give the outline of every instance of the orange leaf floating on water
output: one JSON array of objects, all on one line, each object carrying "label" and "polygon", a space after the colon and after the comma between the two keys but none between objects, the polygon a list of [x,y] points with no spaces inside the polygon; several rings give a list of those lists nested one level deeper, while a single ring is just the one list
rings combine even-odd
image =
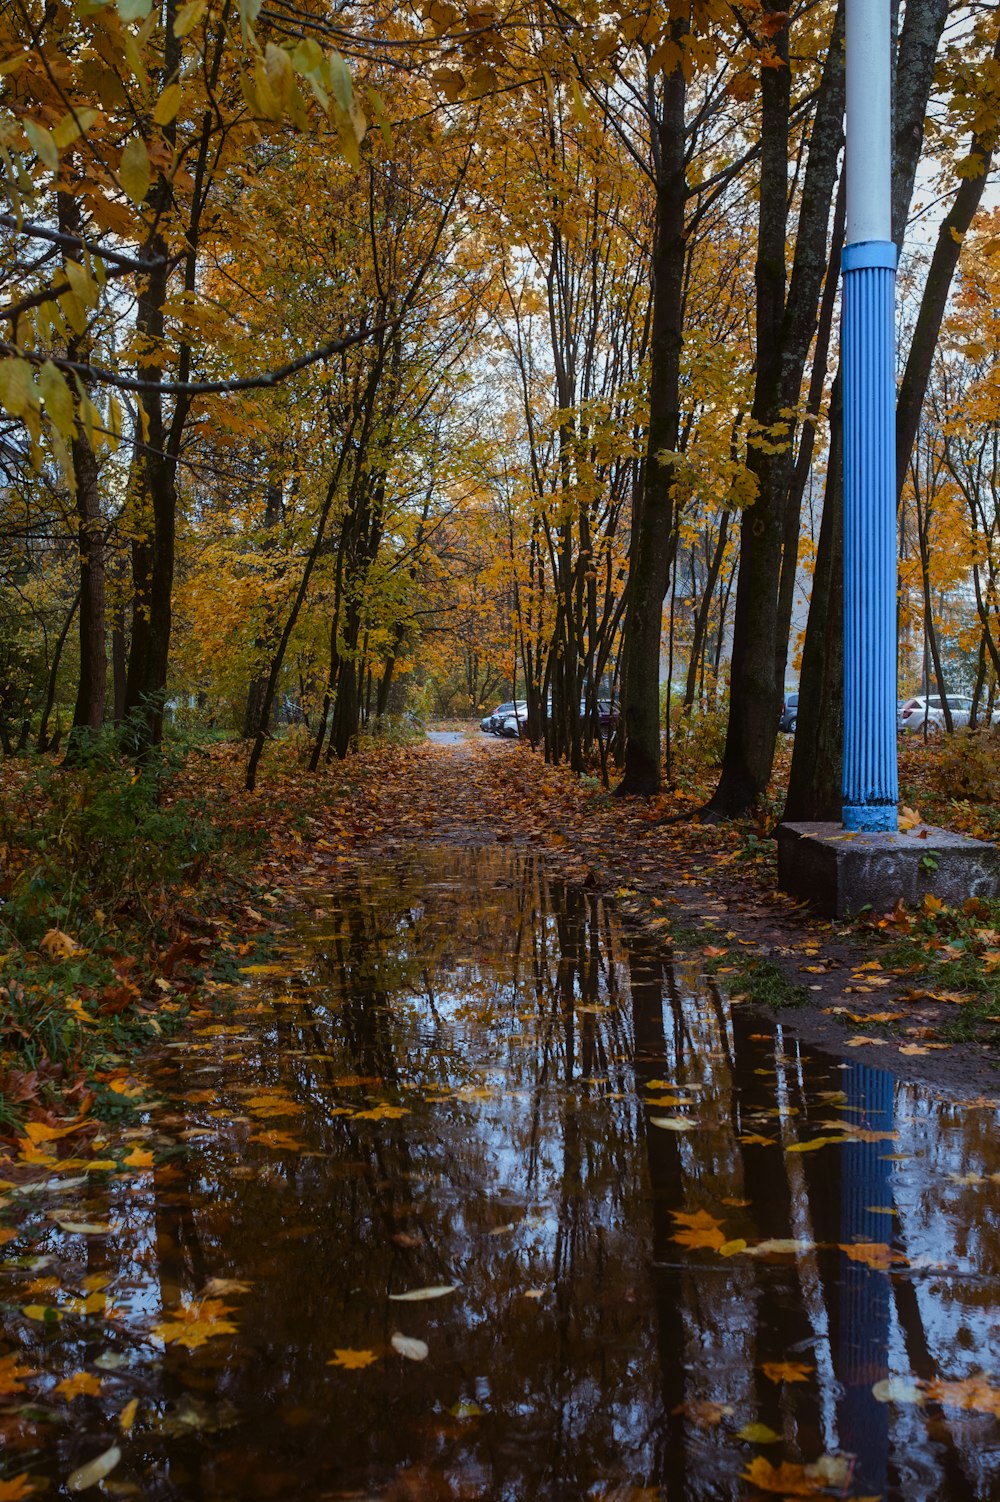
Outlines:
[{"label": "orange leaf floating on water", "polygon": [[304,1144],[297,1140],[291,1134],[273,1129],[269,1129],[254,1133],[249,1140],[278,1150],[299,1151],[303,1150]]},{"label": "orange leaf floating on water", "polygon": [[984,1373],[978,1373],[968,1378],[956,1380],[933,1379],[925,1384],[928,1397],[946,1406],[988,1413],[1000,1419],[1000,1390],[991,1385],[990,1381]]},{"label": "orange leaf floating on water", "polygon": [[778,1383],[782,1382],[791,1383],[803,1381],[807,1381],[810,1375],[815,1369],[813,1365],[793,1362],[764,1362],[760,1364],[761,1369],[772,1382]]},{"label": "orange leaf floating on water", "polygon": [[0,1397],[24,1391],[24,1383],[20,1380],[25,1377],[33,1376],[34,1372],[31,1368],[21,1365],[17,1353],[13,1353],[0,1358]]},{"label": "orange leaf floating on water", "polygon": [[154,1156],[152,1152],[135,1146],[128,1155],[122,1160],[124,1164],[134,1168],[141,1169],[152,1168],[154,1164]]},{"label": "orange leaf floating on water", "polygon": [[787,1153],[802,1153],[817,1150],[828,1144],[843,1144],[847,1139],[843,1137],[835,1137],[827,1135],[804,1141],[789,1144],[786,1148]]},{"label": "orange leaf floating on water", "polygon": [[70,1401],[78,1395],[96,1395],[100,1393],[102,1385],[101,1379],[94,1374],[83,1371],[64,1379],[56,1385],[54,1391]]},{"label": "orange leaf floating on water", "polygon": [[17,1476],[6,1480],[0,1480],[0,1502],[18,1502],[34,1494],[34,1486],[31,1477],[26,1473],[21,1473]]},{"label": "orange leaf floating on water", "polygon": [[763,1456],[757,1456],[741,1474],[746,1479],[752,1482],[763,1491],[779,1494],[786,1498],[813,1495],[821,1491],[825,1483],[821,1478],[809,1476],[805,1467],[789,1462],[782,1462],[780,1466],[774,1467]]},{"label": "orange leaf floating on water", "polygon": [[385,1102],[381,1102],[369,1110],[355,1112],[352,1119],[356,1120],[360,1119],[373,1120],[396,1119],[411,1113],[408,1109]]},{"label": "orange leaf floating on water", "polygon": [[335,1348],[335,1357],[327,1362],[328,1366],[343,1368],[349,1370],[362,1369],[376,1362],[378,1358],[375,1353],[369,1350],[341,1349]]},{"label": "orange leaf floating on water", "polygon": [[191,1350],[198,1348],[211,1338],[221,1335],[236,1333],[236,1326],[223,1317],[233,1311],[234,1306],[228,1305],[219,1299],[207,1299],[196,1303],[182,1302],[173,1313],[174,1317],[153,1327],[153,1333],[169,1344],[180,1344]]},{"label": "orange leaf floating on water", "polygon": [[861,1263],[876,1271],[889,1271],[895,1265],[907,1264],[908,1260],[904,1254],[895,1251],[885,1243],[855,1243],[853,1244],[840,1244],[840,1248],[850,1260]]},{"label": "orange leaf floating on water", "polygon": [[722,1222],[702,1209],[692,1213],[680,1212],[672,1212],[673,1219],[685,1228],[670,1238],[676,1243],[694,1248],[701,1248],[715,1250],[723,1246],[727,1239],[720,1229]]},{"label": "orange leaf floating on water", "polygon": [[734,1411],[732,1406],[705,1399],[693,1399],[676,1406],[671,1412],[675,1415],[682,1415],[688,1418],[700,1429],[707,1430],[718,1426],[724,1417],[730,1416]]}]

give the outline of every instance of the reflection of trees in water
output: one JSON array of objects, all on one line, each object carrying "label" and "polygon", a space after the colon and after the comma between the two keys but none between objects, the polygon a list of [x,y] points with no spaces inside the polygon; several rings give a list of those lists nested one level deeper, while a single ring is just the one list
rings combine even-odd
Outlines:
[{"label": "reflection of trees in water", "polygon": [[[167,1306],[215,1276],[248,1278],[236,1336],[191,1360],[173,1349],[155,1378],[171,1404],[200,1380],[214,1409],[228,1400],[242,1417],[238,1430],[217,1441],[209,1431],[149,1439],[153,1498],[250,1496],[280,1476],[303,1499],[348,1484],[374,1490],[398,1468],[419,1463],[474,1482],[492,1499],[585,1497],[597,1481],[663,1486],[671,1499],[742,1499],[747,1452],[731,1431],[756,1419],[786,1436],[785,1459],[842,1449],[860,1454],[859,1485],[888,1491],[900,1477],[899,1435],[914,1441],[924,1497],[971,1498],[986,1472],[932,1405],[900,1417],[872,1400],[871,1383],[893,1363],[920,1375],[955,1374],[959,1325],[988,1319],[987,1284],[935,1286],[877,1273],[835,1251],[838,1241],[891,1239],[894,1222],[867,1207],[894,1203],[883,1143],[794,1155],[739,1140],[752,1133],[777,1141],[815,1133],[798,1123],[834,1112],[816,1104],[816,1089],[841,1085],[785,1049],[784,1039],[620,931],[595,893],[553,882],[530,852],[443,853],[367,877],[300,940],[306,1007],[278,1007],[222,1087],[234,1116],[220,1142],[163,1169],[124,1205],[128,1228],[108,1259],[143,1259]],[[704,1208],[749,1242],[795,1235],[824,1246],[771,1262],[679,1247],[673,1211]],[[938,1117],[921,1098],[894,1103],[877,1071],[859,1072],[849,1088],[868,1125],[895,1124],[908,1142],[933,1133]],[[253,1130],[232,1087],[286,1091],[306,1113],[263,1123],[301,1139],[306,1151],[240,1150]],[[937,1174],[994,1167],[985,1113],[971,1113],[931,1143]],[[896,1244],[949,1257],[959,1237],[936,1186],[899,1221]],[[382,1349],[395,1329],[428,1340],[432,1357],[421,1367],[392,1357],[362,1373],[328,1372],[334,1348]],[[670,1094],[656,1080],[686,1087],[692,1106],[654,1108],[652,1115],[688,1111],[699,1127],[686,1135],[649,1126],[643,1097]],[[460,1291],[436,1304],[390,1304],[387,1293],[453,1281]],[[818,1368],[807,1383],[772,1384],[759,1363],[793,1359]],[[409,1109],[403,1118],[368,1122],[335,1112],[381,1099]],[[690,1405],[709,1397],[734,1409],[716,1428],[699,1428]],[[978,1224],[966,1251],[995,1267],[997,1229]],[[448,1410],[474,1401],[481,1416],[457,1418]],[[953,1187],[966,1210],[976,1189]],[[178,1066],[178,1095],[193,1082]]]}]

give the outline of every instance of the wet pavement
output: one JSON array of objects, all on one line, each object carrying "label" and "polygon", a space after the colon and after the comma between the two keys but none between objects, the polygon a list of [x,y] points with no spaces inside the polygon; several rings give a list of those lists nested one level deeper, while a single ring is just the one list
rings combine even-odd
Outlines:
[{"label": "wet pavement", "polygon": [[946,1100],[875,1069],[806,1049],[623,929],[598,895],[547,876],[543,858],[516,848],[430,846],[402,854],[329,898],[268,964],[244,967],[233,1015],[163,1049],[134,1088],[141,1120],[76,1162],[45,1141],[5,1184],[0,1405],[1,1473],[57,1497],[81,1494],[165,1499],[452,1499],[677,1502],[811,1496],[945,1502],[1000,1498],[998,1314],[1000,1159],[995,1099]]}]

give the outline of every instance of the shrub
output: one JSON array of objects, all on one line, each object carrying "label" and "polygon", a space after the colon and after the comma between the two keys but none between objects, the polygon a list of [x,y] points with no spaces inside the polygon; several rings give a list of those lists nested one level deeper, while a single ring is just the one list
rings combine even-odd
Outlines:
[{"label": "shrub", "polygon": [[998,764],[998,738],[992,731],[983,729],[973,730],[962,728],[943,739],[932,774],[935,784],[942,795],[950,798],[969,799],[979,802],[1000,802],[1000,768]]}]

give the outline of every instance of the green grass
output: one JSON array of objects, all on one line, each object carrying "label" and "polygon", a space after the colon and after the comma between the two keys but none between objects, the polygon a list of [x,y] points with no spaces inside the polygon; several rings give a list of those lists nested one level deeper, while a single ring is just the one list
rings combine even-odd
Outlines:
[{"label": "green grass", "polygon": [[755,1005],[775,1010],[802,1007],[810,1000],[807,986],[791,982],[780,968],[772,961],[761,957],[739,961],[735,973],[726,976],[727,990],[732,993],[745,995],[748,1001]]}]

